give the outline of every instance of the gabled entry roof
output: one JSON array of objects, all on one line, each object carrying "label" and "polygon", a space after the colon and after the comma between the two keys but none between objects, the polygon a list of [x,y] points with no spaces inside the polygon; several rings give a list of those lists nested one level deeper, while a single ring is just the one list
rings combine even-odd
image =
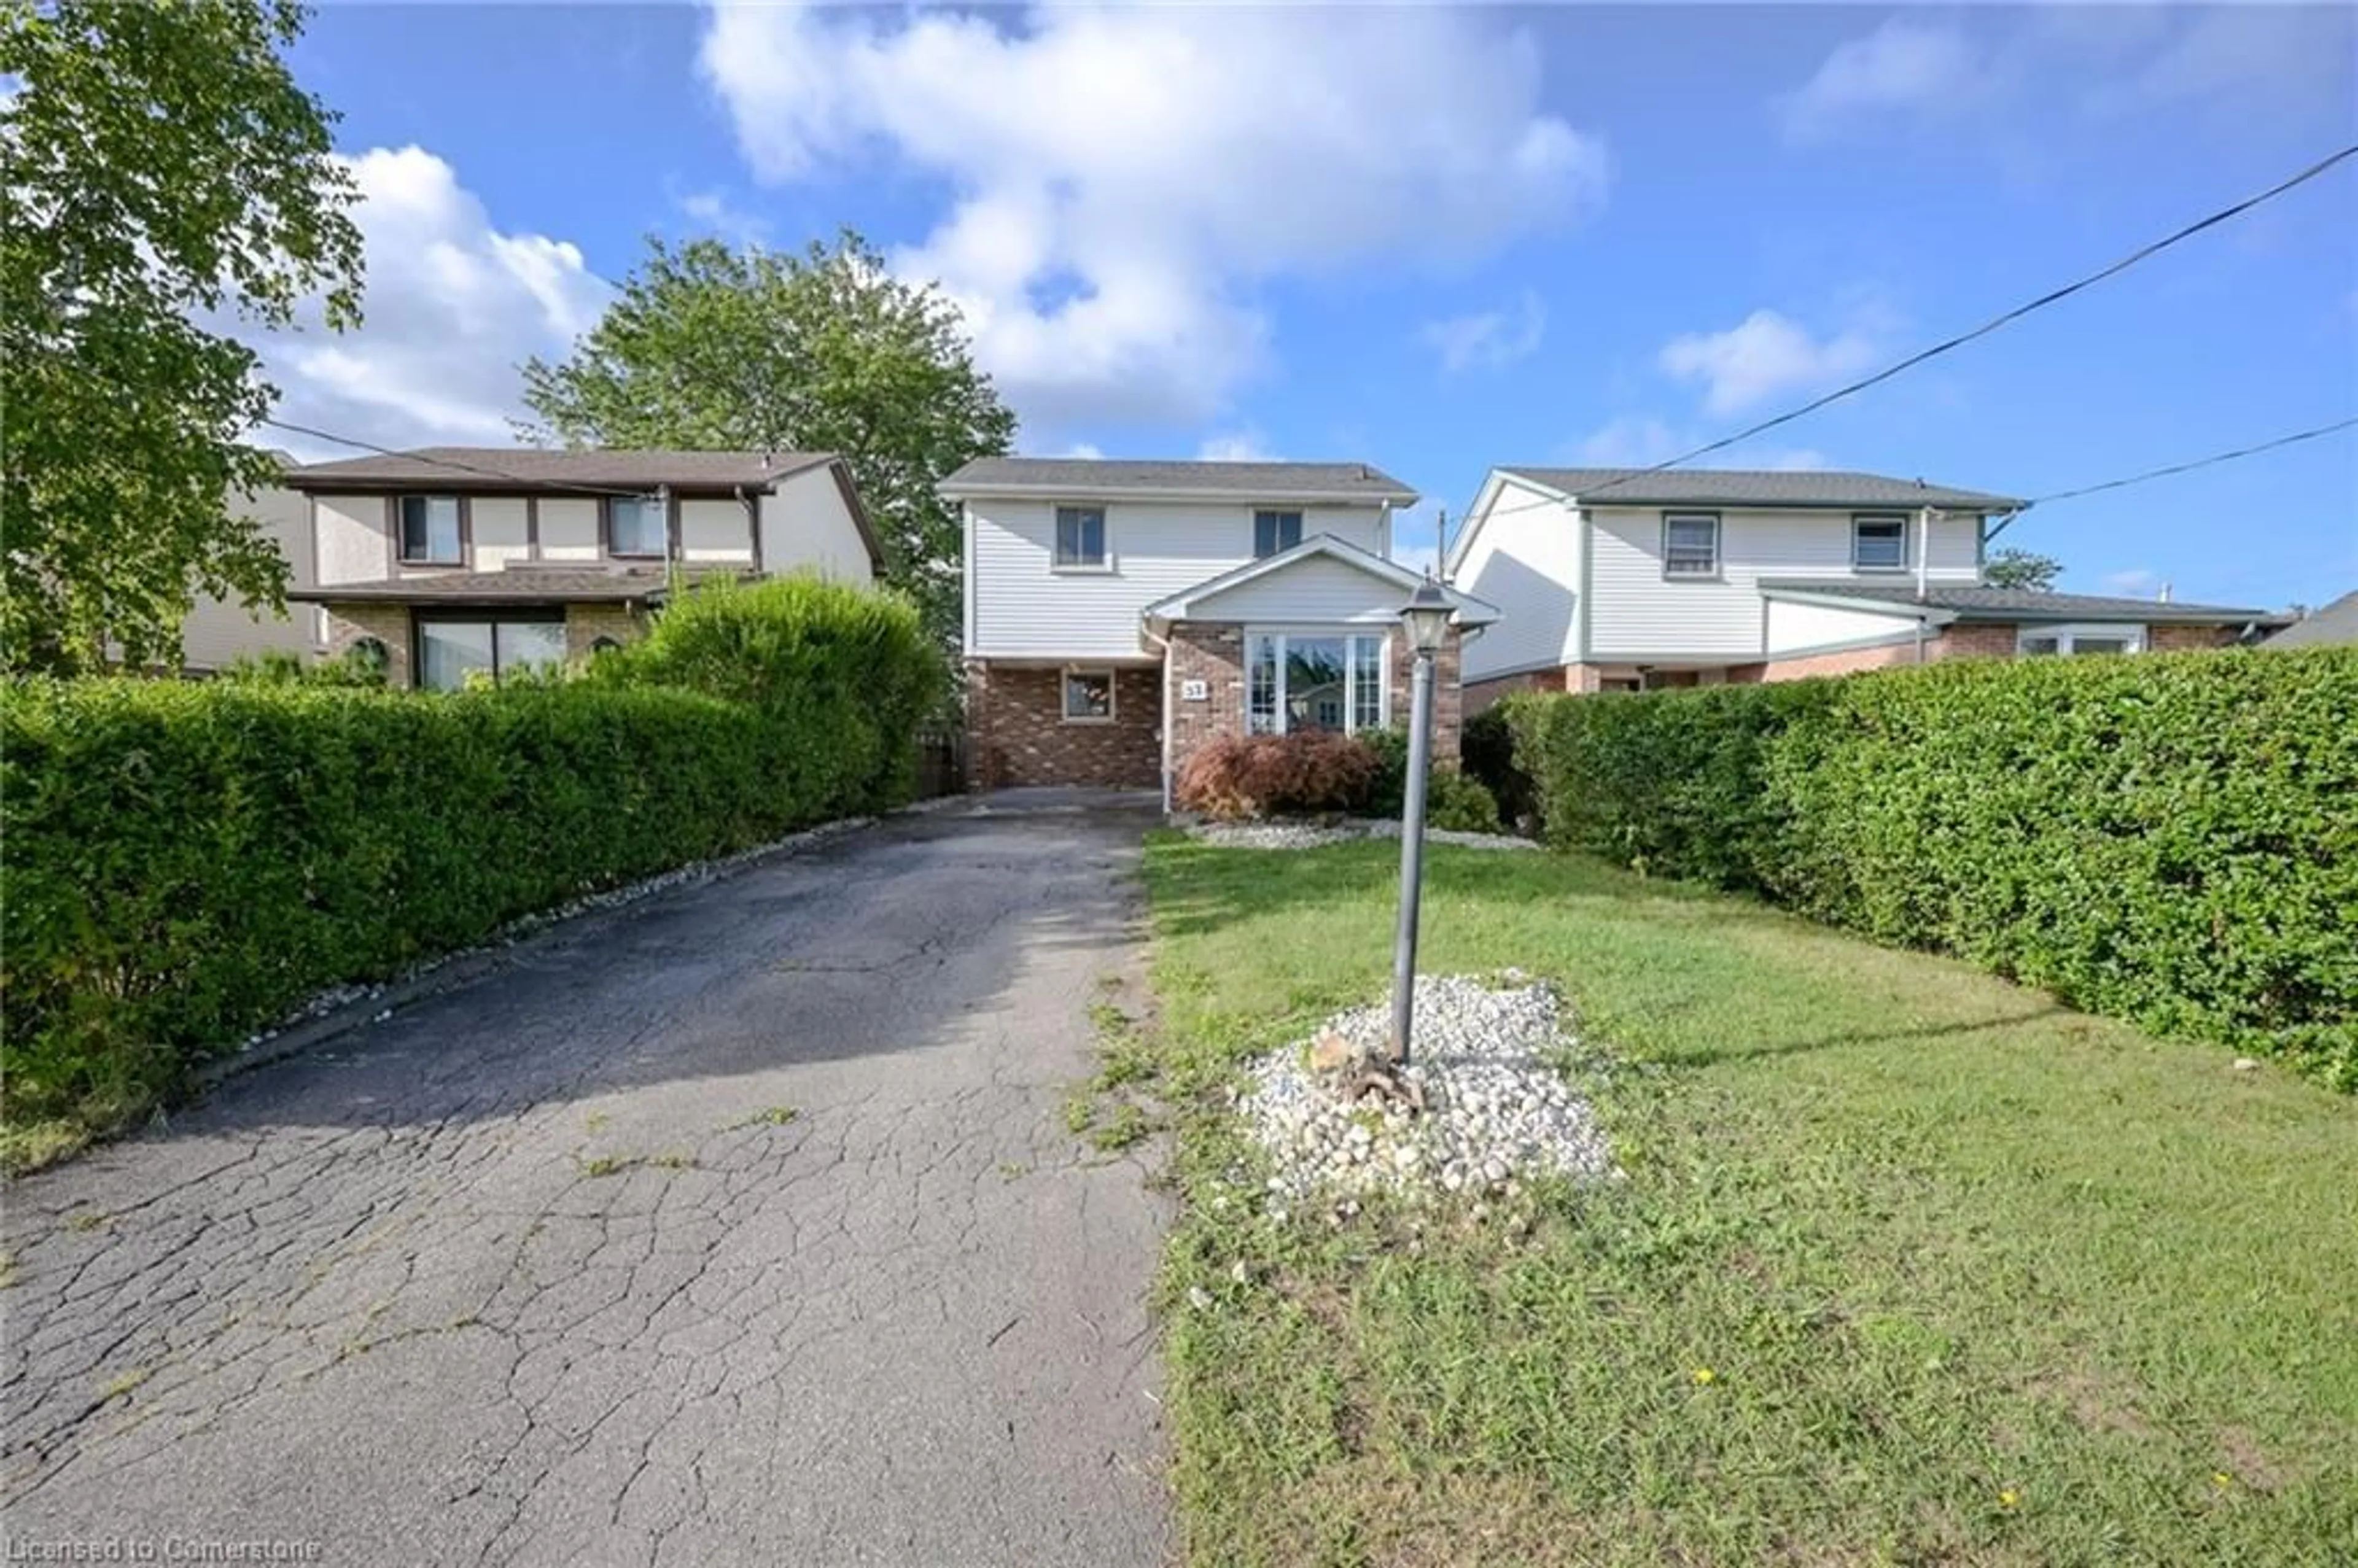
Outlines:
[{"label": "gabled entry roof", "polygon": [[[1388,590],[1403,602],[1424,579],[1422,574],[1363,549],[1332,535],[1318,534],[1296,546],[1222,573],[1146,607],[1142,613],[1149,625],[1191,620],[1235,618],[1217,613],[1211,601],[1253,584],[1277,579],[1314,562],[1333,562],[1368,577],[1370,590]],[[1498,619],[1499,611],[1487,602],[1446,588],[1443,589],[1457,608],[1456,624],[1463,628],[1482,627]],[[1303,611],[1301,620],[1328,619],[1323,612]],[[1257,611],[1255,619],[1275,618]]]}]

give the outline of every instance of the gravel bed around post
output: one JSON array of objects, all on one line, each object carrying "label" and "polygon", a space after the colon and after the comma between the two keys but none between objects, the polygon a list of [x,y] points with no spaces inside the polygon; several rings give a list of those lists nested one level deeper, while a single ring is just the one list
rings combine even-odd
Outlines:
[{"label": "gravel bed around post", "polygon": [[[1372,1092],[1352,1103],[1341,1098],[1351,1075],[1316,1067],[1314,1041],[1298,1042],[1251,1063],[1238,1105],[1254,1139],[1271,1157],[1267,1205],[1279,1216],[1296,1205],[1332,1201],[1338,1215],[1356,1214],[1359,1198],[1382,1191],[1411,1197],[1509,1193],[1535,1175],[1602,1178],[1615,1173],[1609,1150],[1587,1101],[1550,1062],[1577,1046],[1562,1027],[1557,999],[1544,984],[1511,984],[1496,989],[1465,977],[1422,977],[1417,980],[1413,1061],[1401,1076],[1423,1098],[1422,1113]],[[1336,1014],[1316,1038],[1339,1039],[1379,1062],[1390,1021],[1388,1002]]]},{"label": "gravel bed around post", "polygon": [[[1196,839],[1219,847],[1267,849],[1302,849],[1364,838],[1398,838],[1401,825],[1395,820],[1354,818],[1331,821],[1217,823],[1200,822],[1188,825],[1186,831]],[[1426,842],[1487,849],[1530,850],[1539,847],[1531,840],[1509,835],[1471,832],[1427,827]]]}]

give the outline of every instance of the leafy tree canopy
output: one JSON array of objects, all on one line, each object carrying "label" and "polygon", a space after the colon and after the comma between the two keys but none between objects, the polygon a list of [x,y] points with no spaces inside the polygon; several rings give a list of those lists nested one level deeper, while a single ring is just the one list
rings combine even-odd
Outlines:
[{"label": "leafy tree canopy", "polygon": [[1983,580],[1990,586],[2050,591],[2064,569],[2063,563],[2052,557],[2017,548],[2003,548],[1990,553],[1984,565]]},{"label": "leafy tree canopy", "polygon": [[561,364],[534,359],[524,367],[526,402],[545,426],[525,433],[573,445],[702,449],[830,450],[847,458],[887,554],[886,581],[912,594],[937,638],[954,640],[959,618],[961,532],[955,511],[934,492],[941,478],[975,457],[1006,452],[1017,423],[973,361],[955,308],[935,289],[896,281],[860,235],[846,229],[831,246],[814,243],[799,255],[699,239],[675,249],[657,239],[600,323]]},{"label": "leafy tree canopy", "polygon": [[267,328],[290,325],[299,302],[315,295],[331,329],[357,323],[361,236],[346,214],[357,189],[330,152],[331,113],[295,83],[279,53],[299,35],[305,11],[286,0],[0,0],[0,69],[18,88],[0,107],[0,171],[8,215],[0,243],[0,391],[6,413],[0,497],[0,666],[73,670],[101,664],[111,640],[127,661],[178,663],[180,622],[198,591],[282,609],[287,565],[254,520],[233,514],[239,494],[276,481],[276,460],[242,438],[276,403],[249,347],[199,324],[235,317]]}]

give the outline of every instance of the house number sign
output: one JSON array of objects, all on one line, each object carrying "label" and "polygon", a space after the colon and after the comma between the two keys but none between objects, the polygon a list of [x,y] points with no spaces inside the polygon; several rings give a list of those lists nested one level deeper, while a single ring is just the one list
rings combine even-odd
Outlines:
[{"label": "house number sign", "polygon": [[1182,684],[1182,700],[1194,701],[1206,700],[1208,694],[1207,681],[1202,679],[1183,679]]}]

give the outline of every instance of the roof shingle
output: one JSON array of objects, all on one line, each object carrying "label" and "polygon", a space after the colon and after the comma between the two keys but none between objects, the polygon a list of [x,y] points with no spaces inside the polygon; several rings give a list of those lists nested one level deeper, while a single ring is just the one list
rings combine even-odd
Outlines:
[{"label": "roof shingle", "polygon": [[1779,592],[1950,611],[1965,620],[2064,622],[2080,620],[2213,623],[2244,622],[2276,623],[2284,618],[2263,610],[2115,597],[2095,596],[1983,585],[1930,583],[1920,598],[1911,581],[1867,582],[1761,579],[1759,591],[1773,598]]},{"label": "roof shingle", "polygon": [[[497,570],[455,571],[343,584],[289,589],[287,599],[300,603],[378,602],[508,606],[596,602],[632,603],[660,600],[670,589],[668,575],[662,567],[583,564],[520,563]],[[719,579],[748,579],[753,575],[749,567],[683,568],[683,579],[691,582]]]},{"label": "roof shingle", "polygon": [[1500,470],[1565,492],[1585,503],[1595,492],[1597,505],[1677,505],[1786,507],[1937,507],[1991,512],[2019,510],[2026,503],[2004,496],[1862,472],[1829,470],[1649,470],[1509,466]]},{"label": "roof shingle", "polygon": [[330,489],[339,484],[408,487],[431,484],[453,488],[494,484],[526,489],[595,488],[636,492],[661,487],[730,489],[764,486],[786,476],[833,460],[828,453],[643,449],[573,449],[430,447],[393,454],[380,454],[299,466],[287,470],[285,481],[295,489]]},{"label": "roof shingle", "polygon": [[938,488],[944,495],[1014,493],[1112,495],[1127,492],[1189,492],[1270,502],[1313,497],[1410,504],[1417,499],[1415,491],[1373,466],[1357,462],[1244,462],[1060,459],[1001,457],[975,459],[946,478]]}]

